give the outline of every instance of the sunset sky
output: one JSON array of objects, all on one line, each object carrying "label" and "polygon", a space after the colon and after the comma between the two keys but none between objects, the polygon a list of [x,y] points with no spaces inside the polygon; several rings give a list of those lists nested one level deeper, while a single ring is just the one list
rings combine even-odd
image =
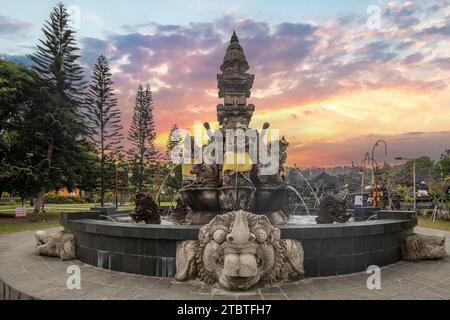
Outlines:
[{"label": "sunset sky", "polygon": [[[377,161],[392,161],[395,156],[416,157],[427,154],[436,160],[445,149],[450,149],[450,1],[331,1],[255,1],[218,1],[204,0],[182,1],[101,1],[63,1],[79,9],[77,39],[82,51],[82,62],[88,76],[98,55],[105,54],[110,61],[124,127],[129,128],[135,92],[139,84],[149,84],[154,92],[155,116],[159,145],[164,145],[169,128],[175,123],[182,128],[192,128],[194,120],[216,122],[216,105],[221,102],[217,95],[217,75],[233,30],[237,33],[255,79],[250,102],[257,106],[251,126],[258,129],[268,120],[273,128],[279,128],[289,142],[288,162],[302,167],[358,164],[379,138],[388,142],[388,157],[378,148]],[[32,0],[10,1],[0,0],[0,53],[20,60],[23,55],[34,51],[38,38],[43,37],[40,29],[56,1]],[[369,28],[366,21],[372,16],[366,12],[372,4],[381,10],[380,29]]]}]

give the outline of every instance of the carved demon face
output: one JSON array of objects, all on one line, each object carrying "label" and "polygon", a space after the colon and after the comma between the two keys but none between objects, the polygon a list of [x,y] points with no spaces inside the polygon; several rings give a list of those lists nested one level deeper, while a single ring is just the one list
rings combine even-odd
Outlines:
[{"label": "carved demon face", "polygon": [[318,218],[316,218],[316,223],[331,223],[336,222],[343,223],[347,221],[351,218],[351,214],[347,212],[348,208],[348,204],[347,195],[344,193],[340,193],[336,195],[326,195],[322,200],[320,204],[319,209]]},{"label": "carved demon face", "polygon": [[[243,290],[251,287],[260,282],[269,283],[279,279],[297,278],[303,275],[303,251],[300,244],[296,241],[290,240],[280,240],[280,230],[272,226],[266,216],[256,215],[243,211],[239,211],[217,216],[199,231],[199,242],[187,244],[185,240],[183,248],[178,247],[177,256],[177,280],[184,280],[197,276],[209,283],[219,282],[225,289]],[[190,246],[195,252],[195,263],[190,265],[184,261],[178,261],[183,259],[179,251],[183,250],[185,259],[194,258],[194,254],[186,254],[186,250]]]}]

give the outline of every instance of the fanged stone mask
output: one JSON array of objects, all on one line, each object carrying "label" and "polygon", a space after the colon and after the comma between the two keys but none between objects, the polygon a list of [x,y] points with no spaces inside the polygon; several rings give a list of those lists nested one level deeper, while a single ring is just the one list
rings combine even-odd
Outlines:
[{"label": "fanged stone mask", "polygon": [[299,242],[292,240],[280,240],[280,230],[272,226],[266,216],[257,215],[242,211],[238,211],[217,216],[208,224],[201,228],[198,241],[184,241],[179,243],[177,249],[177,280],[182,281],[198,277],[207,283],[219,282],[224,288],[234,290],[245,290],[259,283],[269,283],[286,279],[299,279],[303,274],[303,250]]}]

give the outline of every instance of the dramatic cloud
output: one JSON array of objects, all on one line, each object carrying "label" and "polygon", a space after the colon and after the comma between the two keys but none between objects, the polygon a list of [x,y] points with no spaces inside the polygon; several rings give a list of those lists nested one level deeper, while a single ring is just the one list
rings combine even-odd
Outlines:
[{"label": "dramatic cloud", "polygon": [[[409,158],[424,156],[428,156],[435,160],[438,160],[443,151],[450,148],[450,131],[442,132],[426,133],[422,132],[408,133],[396,135],[382,135],[372,134],[353,138],[334,143],[326,142],[317,142],[301,146],[290,148],[288,151],[294,156],[290,163],[307,163],[310,165],[321,167],[327,167],[337,165],[348,166],[352,164],[356,165],[360,164],[366,152],[371,152],[373,143],[381,139],[386,140],[388,153],[385,157],[383,146],[376,150],[375,155],[376,160],[380,163],[385,162],[394,163],[397,156]],[[330,159],[334,159],[334,162],[330,163]]]},{"label": "dramatic cloud", "polygon": [[[259,129],[265,121],[270,121],[273,128],[280,128],[291,143],[289,161],[302,166],[343,164],[358,160],[378,137],[389,139],[392,149],[408,155],[413,150],[426,150],[423,144],[436,146],[428,151],[434,156],[438,154],[440,149],[450,148],[447,131],[448,127],[450,94],[448,90],[450,62],[450,2],[445,0],[424,2],[392,1],[382,7],[381,29],[368,30],[366,15],[349,14],[321,20],[315,19],[302,23],[282,23],[274,24],[249,18],[239,20],[232,15],[210,22],[181,25],[165,25],[154,22],[123,26],[120,32],[107,34],[104,39],[86,38],[81,39],[83,63],[88,74],[98,55],[103,53],[109,58],[125,128],[129,127],[133,106],[135,91],[140,84],[150,84],[154,92],[155,112],[159,145],[163,146],[170,128],[175,122],[180,127],[191,128],[195,120],[215,122],[218,99],[216,77],[232,32],[236,30],[250,65],[250,72],[256,75],[251,101],[257,108],[251,125]],[[17,33],[27,28],[27,23],[0,17],[0,35]],[[394,137],[411,137],[410,131],[428,132],[401,145]]]},{"label": "dramatic cloud", "polygon": [[27,36],[27,31],[31,30],[32,24],[30,24],[30,23],[16,19],[9,18],[4,16],[0,15],[0,37],[2,38],[13,39],[18,36]]}]

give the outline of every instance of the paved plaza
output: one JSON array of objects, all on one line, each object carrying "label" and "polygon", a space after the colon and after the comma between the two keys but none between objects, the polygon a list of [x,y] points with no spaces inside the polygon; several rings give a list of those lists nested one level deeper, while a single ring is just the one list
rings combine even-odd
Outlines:
[{"label": "paved plaza", "polygon": [[[172,299],[195,300],[220,299],[229,300],[330,299],[450,299],[450,257],[446,256],[443,260],[414,263],[402,261],[381,269],[381,290],[369,290],[366,285],[368,274],[362,273],[322,278],[307,278],[296,282],[267,287],[261,287],[245,292],[229,292],[215,286],[206,286],[199,282],[179,283],[170,278],[149,277],[105,270],[81,263],[75,260],[62,262],[57,258],[44,257],[36,255],[34,247],[34,232],[29,231],[0,236],[0,298],[13,299],[141,299]],[[81,272],[81,289],[68,290],[66,284],[68,276],[67,269],[71,264],[79,265]],[[444,234],[449,238],[449,232],[416,227],[416,232],[427,234]],[[450,252],[449,241],[447,241],[447,251]]]}]

